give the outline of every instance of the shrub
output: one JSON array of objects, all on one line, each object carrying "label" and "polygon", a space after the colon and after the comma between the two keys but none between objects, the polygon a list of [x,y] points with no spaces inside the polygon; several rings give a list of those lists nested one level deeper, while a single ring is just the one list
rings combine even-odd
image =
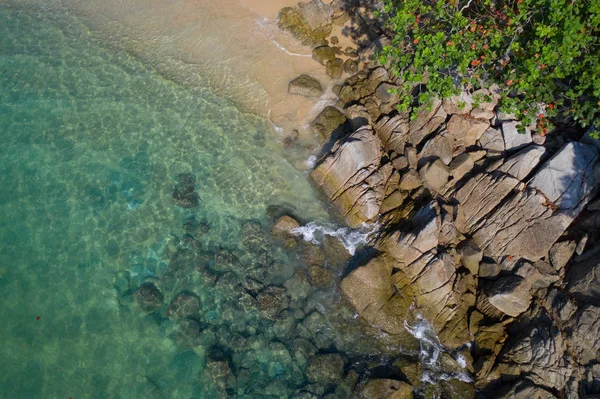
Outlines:
[{"label": "shrub", "polygon": [[515,114],[526,126],[537,120],[539,132],[546,134],[548,127],[547,118],[553,118],[559,114],[575,121],[583,127],[590,125],[598,116],[600,108],[600,61],[599,57],[600,13],[600,0],[384,0],[383,12],[392,40],[391,45],[385,46],[378,56],[380,63],[389,65],[393,73],[400,77],[402,82],[399,92],[404,100],[399,106],[400,111],[410,109],[415,87],[418,93],[417,100],[420,105],[427,106],[435,96],[446,98],[461,92],[499,85],[501,94],[501,110]]}]

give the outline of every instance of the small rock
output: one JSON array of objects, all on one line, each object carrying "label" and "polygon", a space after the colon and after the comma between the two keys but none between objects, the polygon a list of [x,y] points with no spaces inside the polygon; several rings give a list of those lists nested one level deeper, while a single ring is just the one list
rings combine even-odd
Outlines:
[{"label": "small rock", "polygon": [[348,47],[344,50],[344,54],[349,57],[352,58],[358,58],[358,52],[355,48],[349,47]]},{"label": "small rock", "polygon": [[451,173],[455,180],[460,180],[464,176],[470,172],[474,167],[474,162],[472,157],[467,153],[462,153],[453,159],[449,166]]},{"label": "small rock", "polygon": [[310,279],[312,286],[319,288],[324,288],[332,285],[334,280],[333,274],[330,270],[317,266],[310,266],[308,270]]},{"label": "small rock", "polygon": [[479,271],[480,263],[483,258],[483,252],[477,245],[473,240],[470,239],[465,241],[459,246],[458,251],[461,256],[461,263],[474,275],[478,275]]},{"label": "small rock", "polygon": [[198,298],[192,295],[183,293],[175,297],[171,302],[168,307],[166,311],[167,316],[172,319],[181,319],[196,316],[200,313],[200,304]]},{"label": "small rock", "polygon": [[341,355],[337,354],[322,354],[320,355],[316,355],[310,358],[307,371],[307,377],[310,382],[325,385],[335,384],[342,379],[345,365],[345,362]]},{"label": "small rock", "polygon": [[351,59],[347,59],[344,63],[343,67],[345,72],[350,75],[352,75],[358,72],[358,62],[355,60]]},{"label": "small rock", "polygon": [[472,96],[464,92],[459,95],[454,95],[451,97],[443,100],[443,107],[447,114],[467,114],[471,111],[472,107]]},{"label": "small rock", "polygon": [[499,276],[503,269],[500,265],[495,262],[485,260],[480,263],[478,275],[482,278],[495,278]]},{"label": "small rock", "polygon": [[448,135],[453,138],[456,146],[463,146],[466,148],[476,145],[477,141],[481,138],[482,134],[488,129],[490,125],[488,121],[484,120],[475,119],[467,115],[467,116],[454,114],[450,119],[447,124]]},{"label": "small rock", "polygon": [[410,191],[419,187],[422,185],[421,177],[420,177],[419,173],[412,169],[411,169],[404,173],[401,179],[399,185],[400,190],[406,191]]},{"label": "small rock", "polygon": [[345,115],[335,107],[331,106],[328,106],[323,109],[311,124],[313,128],[324,140],[328,140],[333,136],[342,136],[347,127],[347,119]]},{"label": "small rock", "polygon": [[163,301],[163,296],[159,289],[155,285],[151,283],[144,283],[134,294],[134,298],[136,303],[142,310],[147,311],[152,311],[158,309],[162,307]]},{"label": "small rock", "polygon": [[506,150],[510,151],[518,149],[528,145],[533,142],[530,130],[526,128],[524,134],[519,133],[517,129],[519,122],[513,121],[515,122],[504,122],[502,125],[502,131]]},{"label": "small rock", "polygon": [[292,233],[291,231],[296,228],[300,227],[299,222],[289,216],[281,216],[273,226],[271,233],[271,236],[276,240],[284,240],[295,239],[297,236]]},{"label": "small rock", "polygon": [[336,57],[336,53],[333,47],[327,46],[321,46],[314,48],[312,54],[312,58],[320,63],[325,66],[329,61],[333,61]]},{"label": "small rock", "polygon": [[339,38],[336,36],[332,36],[330,39],[331,44],[335,45],[339,44]]},{"label": "small rock", "polygon": [[292,80],[289,84],[288,91],[290,94],[306,96],[307,97],[320,97],[323,93],[323,89],[321,83],[317,80],[307,75],[302,75]]},{"label": "small rock", "polygon": [[528,309],[532,298],[530,291],[530,285],[526,280],[518,276],[511,276],[498,279],[489,294],[488,302],[502,312],[510,316],[515,317],[519,315]]},{"label": "small rock", "polygon": [[450,176],[450,173],[447,167],[439,158],[435,160],[430,162],[423,166],[419,171],[419,176],[420,176],[424,186],[438,193],[446,184]]},{"label": "small rock", "polygon": [[418,167],[418,159],[417,152],[416,148],[412,147],[407,147],[405,150],[405,156],[408,161],[409,166],[413,169],[417,169]]},{"label": "small rock", "polygon": [[325,260],[325,254],[322,248],[318,245],[308,241],[302,240],[298,246],[298,256],[301,262],[307,265],[321,266]]},{"label": "small rock", "polygon": [[565,267],[573,255],[575,251],[577,244],[575,241],[562,241],[554,244],[551,248],[549,252],[549,259],[551,264],[556,271],[559,272]]},{"label": "small rock", "polygon": [[275,320],[277,316],[283,309],[287,308],[289,300],[286,294],[286,289],[282,287],[269,286],[257,296],[260,317],[269,320]]},{"label": "small rock", "polygon": [[399,171],[402,171],[408,167],[408,161],[405,156],[400,156],[395,158],[391,161],[395,169]]},{"label": "small rock", "polygon": [[334,79],[340,79],[344,71],[344,62],[343,60],[339,58],[335,58],[334,60],[331,60],[327,62],[326,67],[326,71],[327,75]]},{"label": "small rock", "polygon": [[485,149],[489,151],[496,152],[503,152],[505,149],[504,139],[501,131],[497,129],[490,127],[483,133],[479,140],[480,146]]},{"label": "small rock", "polygon": [[412,387],[408,384],[401,381],[389,379],[372,379],[367,381],[364,385],[360,386],[356,397],[362,399],[412,399],[414,396]]}]

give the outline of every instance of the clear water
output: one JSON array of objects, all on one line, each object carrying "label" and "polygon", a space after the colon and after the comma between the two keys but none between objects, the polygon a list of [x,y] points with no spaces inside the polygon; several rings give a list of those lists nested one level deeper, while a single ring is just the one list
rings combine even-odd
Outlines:
[{"label": "clear water", "polygon": [[[172,322],[147,316],[134,307],[127,293],[142,282],[164,275],[168,262],[167,245],[183,235],[183,222],[193,214],[211,227],[202,239],[203,246],[239,247],[239,228],[245,219],[264,219],[269,204],[290,203],[307,216],[323,214],[306,180],[282,159],[267,121],[244,114],[207,90],[190,91],[160,77],[127,55],[106,49],[74,18],[52,18],[0,7],[0,398],[105,398],[198,397],[206,387],[200,380],[205,360],[202,347],[183,349],[170,333],[176,326]],[[194,172],[201,201],[199,207],[188,211],[173,205],[171,195],[177,174]],[[200,274],[191,272],[189,288],[195,290],[212,313],[205,318],[224,318],[213,290],[203,290]]]},{"label": "clear water", "polygon": [[[301,279],[288,279],[299,269],[307,268],[297,261],[295,253],[271,242],[268,233],[271,206],[285,204],[308,221],[328,218],[305,176],[286,162],[269,122],[243,113],[227,101],[200,87],[183,87],[164,78],[128,55],[108,47],[74,17],[0,7],[0,398],[279,398],[292,397],[305,389],[320,396],[339,388],[311,384],[306,365],[313,353],[339,351],[344,357],[346,373],[351,367],[361,373],[386,362],[406,349],[404,343],[370,331],[341,301],[334,286],[310,287]],[[181,173],[193,173],[200,201],[197,208],[186,209],[173,205],[172,192]],[[275,319],[258,311],[256,294],[269,284],[287,289],[284,309]],[[156,285],[165,297],[161,309],[146,313],[136,306],[134,292],[147,281]],[[201,309],[185,321],[167,317],[169,304],[180,292],[197,297]],[[342,270],[337,269],[334,278],[339,280]]]}]

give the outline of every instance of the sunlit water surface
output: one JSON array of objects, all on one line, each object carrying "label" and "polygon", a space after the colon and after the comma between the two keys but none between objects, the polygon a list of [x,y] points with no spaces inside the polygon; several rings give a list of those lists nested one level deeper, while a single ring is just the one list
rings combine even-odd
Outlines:
[{"label": "sunlit water surface", "polygon": [[[225,339],[223,331],[245,331],[246,337],[262,327],[258,315],[227,307],[234,298],[234,284],[220,286],[200,272],[204,264],[200,261],[180,279],[165,277],[170,257],[183,236],[185,221],[192,217],[209,227],[197,241],[209,255],[222,248],[244,256],[245,247],[240,242],[240,228],[250,218],[266,225],[268,205],[288,203],[308,219],[325,216],[305,177],[285,162],[268,122],[242,113],[228,102],[201,88],[188,89],[166,80],[126,54],[105,48],[76,18],[0,8],[0,398],[183,398],[215,396],[209,379],[203,377],[207,349]],[[145,281],[154,281],[165,293],[165,306],[176,293],[187,289],[199,297],[202,307],[199,318],[204,346],[177,339],[178,323],[164,317],[164,310],[148,315],[134,306],[131,293]],[[284,374],[287,379],[295,366],[289,358],[270,364],[277,354],[258,343],[248,365],[262,385]],[[184,209],[173,205],[171,196],[178,174],[194,173],[200,200],[198,208]],[[269,262],[286,261],[286,255],[274,248],[269,250]],[[249,254],[248,264],[257,261]]]}]

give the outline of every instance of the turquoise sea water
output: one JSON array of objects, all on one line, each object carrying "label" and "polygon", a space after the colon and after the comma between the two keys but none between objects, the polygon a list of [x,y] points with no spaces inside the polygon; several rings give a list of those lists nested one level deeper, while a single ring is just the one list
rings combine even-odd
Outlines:
[{"label": "turquoise sea water", "polygon": [[[215,397],[218,386],[205,372],[209,350],[233,338],[224,335],[239,330],[246,339],[261,328],[258,313],[244,312],[234,306],[236,282],[202,270],[203,265],[213,262],[216,250],[235,252],[246,270],[256,266],[258,256],[247,253],[239,235],[247,219],[265,224],[267,207],[274,204],[291,204],[307,218],[324,214],[304,176],[285,163],[268,122],[242,113],[230,103],[201,88],[187,89],[166,80],[127,55],[103,46],[74,17],[46,15],[0,7],[0,398],[174,398]],[[130,293],[146,281],[153,281],[163,292],[166,305],[177,292],[186,291],[198,297],[203,309],[188,338],[181,323],[164,317],[164,310],[148,314],[135,307]],[[281,375],[291,378],[292,362],[288,352],[256,339],[253,354],[245,361],[252,372],[260,375],[262,385]],[[178,174],[194,173],[200,201],[198,208],[184,209],[173,205],[171,196]],[[195,251],[184,273],[167,272],[175,252],[187,257],[185,239],[205,251],[202,261]],[[276,249],[269,249],[269,265],[289,259]],[[272,275],[289,275],[291,266],[280,267]],[[185,222],[196,240],[189,239],[183,226]],[[270,362],[279,355],[284,359],[273,366]],[[216,373],[219,363],[213,363],[210,373]]]}]

